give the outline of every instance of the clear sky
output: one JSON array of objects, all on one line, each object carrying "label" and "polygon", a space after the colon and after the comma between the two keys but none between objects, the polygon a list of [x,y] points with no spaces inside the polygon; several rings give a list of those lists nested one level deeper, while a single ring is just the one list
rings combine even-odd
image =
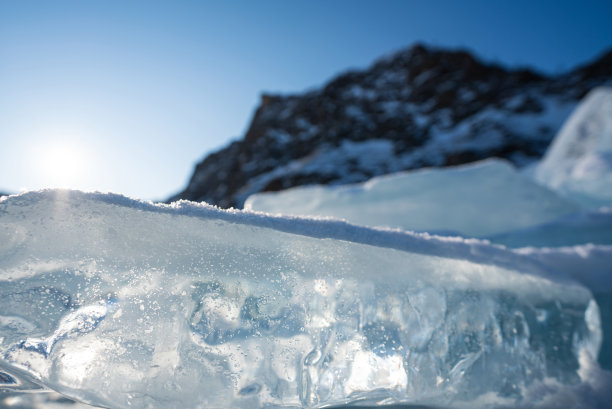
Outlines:
[{"label": "clear sky", "polygon": [[554,74],[590,60],[612,45],[612,1],[517,0],[509,1],[427,0],[383,1],[336,0],[282,1],[62,1],[0,0],[0,191],[17,192],[24,189],[63,187],[117,192],[144,199],[163,199],[185,186],[195,164],[208,153],[243,135],[262,92],[296,93],[320,85],[346,69],[367,68],[376,58],[420,41],[434,45],[469,48],[483,59],[511,66],[526,65]]}]

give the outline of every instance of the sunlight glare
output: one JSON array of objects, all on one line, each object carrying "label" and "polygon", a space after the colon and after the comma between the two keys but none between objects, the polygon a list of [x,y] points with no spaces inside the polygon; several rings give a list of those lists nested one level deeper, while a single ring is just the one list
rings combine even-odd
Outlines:
[{"label": "sunlight glare", "polygon": [[41,181],[46,188],[82,188],[87,181],[87,176],[90,166],[90,161],[85,150],[76,144],[72,143],[61,142],[42,145],[35,155],[35,159]]}]

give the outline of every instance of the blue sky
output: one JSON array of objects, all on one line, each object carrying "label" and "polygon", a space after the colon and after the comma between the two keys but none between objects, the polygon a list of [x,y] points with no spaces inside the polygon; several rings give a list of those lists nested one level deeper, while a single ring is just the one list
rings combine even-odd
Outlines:
[{"label": "blue sky", "polygon": [[512,66],[525,65],[553,74],[591,60],[612,45],[612,1],[361,1],[357,0],[216,2],[194,1],[34,1],[0,0],[0,190],[15,192],[26,189],[61,186],[90,190],[113,191],[145,199],[162,199],[184,187],[196,162],[244,133],[262,92],[294,93],[323,84],[337,74],[350,68],[365,68],[381,56],[420,41],[434,45],[469,48],[485,60]]}]

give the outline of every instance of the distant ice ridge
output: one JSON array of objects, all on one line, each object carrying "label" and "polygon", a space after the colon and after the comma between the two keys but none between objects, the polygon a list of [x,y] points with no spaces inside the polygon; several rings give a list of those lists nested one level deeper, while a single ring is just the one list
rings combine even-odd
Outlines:
[{"label": "distant ice ridge", "polygon": [[397,227],[408,230],[453,234],[475,237],[485,237],[549,222],[579,210],[578,206],[519,174],[511,164],[503,160],[492,159],[472,164],[447,168],[433,168],[399,173],[375,178],[365,183],[345,186],[316,186],[300,187],[278,192],[261,193],[249,197],[245,203],[245,209],[278,214],[322,216],[343,219],[356,224],[368,226]]},{"label": "distant ice ridge", "polygon": [[594,362],[602,344],[599,310],[588,289],[561,275],[553,275],[526,256],[478,241],[359,227],[336,221],[267,216],[182,202],[169,206],[147,204],[116,195],[53,190],[26,193],[0,200],[0,392],[49,388],[80,401],[111,408],[200,408],[321,407],[359,402],[364,405],[402,403],[454,408],[545,407],[556,401],[576,407],[605,407],[612,383]]},{"label": "distant ice ridge", "polygon": [[537,180],[557,191],[589,207],[612,206],[612,87],[599,87],[589,93],[565,123],[541,162],[535,172]]}]

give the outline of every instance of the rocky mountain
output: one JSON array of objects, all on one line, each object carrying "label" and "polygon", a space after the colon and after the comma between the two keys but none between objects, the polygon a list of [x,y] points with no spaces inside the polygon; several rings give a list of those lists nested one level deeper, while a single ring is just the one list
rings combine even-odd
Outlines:
[{"label": "rocky mountain", "polygon": [[612,82],[612,50],[594,62],[560,75],[549,76],[526,69],[512,69],[481,61],[466,51],[442,49],[417,45],[381,59],[366,70],[345,72],[319,89],[296,95],[264,95],[244,138],[204,158],[196,167],[187,188],[169,200],[184,199],[207,202],[224,207],[241,207],[248,196],[256,192],[279,190],[306,184],[343,184],[363,181],[377,175],[422,167],[455,165],[490,157],[501,157],[521,166],[540,158],[560,126],[581,98],[593,87]]}]

